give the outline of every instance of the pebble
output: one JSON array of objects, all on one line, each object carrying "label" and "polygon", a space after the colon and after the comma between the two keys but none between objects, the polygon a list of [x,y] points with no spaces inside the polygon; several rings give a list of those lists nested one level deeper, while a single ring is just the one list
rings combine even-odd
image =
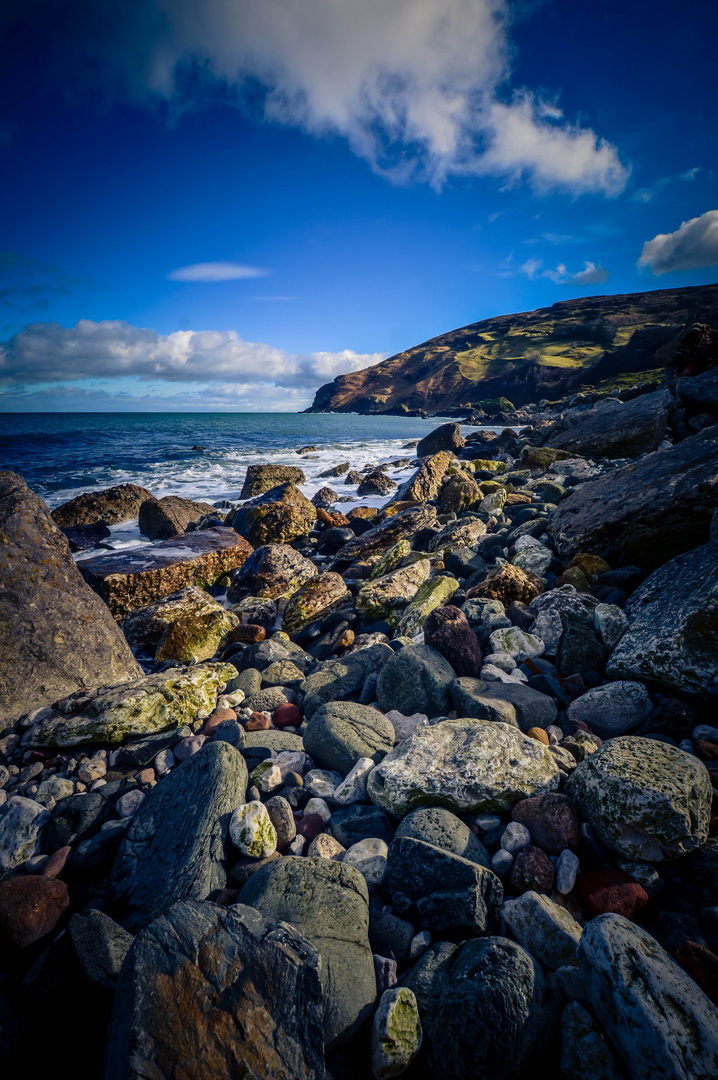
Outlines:
[{"label": "pebble", "polygon": [[124,793],[115,804],[115,810],[121,818],[129,818],[133,816],[139,808],[145,797],[145,793],[138,789],[134,789]]},{"label": "pebble", "polygon": [[541,849],[535,846],[528,846],[521,849],[515,857],[510,876],[510,888],[517,893],[521,893],[531,890],[546,894],[550,893],[554,883],[555,873],[554,866],[546,853]]},{"label": "pebble", "polygon": [[340,786],[344,778],[337,772],[319,769],[313,769],[308,771],[304,777],[304,785],[307,791],[313,796],[319,797],[324,799],[333,797],[336,789]]},{"label": "pebble", "polygon": [[561,852],[556,863],[555,889],[563,895],[567,895],[573,890],[579,869],[580,863],[578,858],[570,849],[566,848]]},{"label": "pebble", "polygon": [[342,862],[354,867],[362,874],[370,891],[379,888],[385,879],[387,868],[388,845],[381,838],[365,838],[352,845],[345,853]]},{"label": "pebble", "polygon": [[296,835],[296,825],[291,806],[283,796],[276,796],[266,801],[265,805],[271,821],[277,835],[277,847],[281,849],[288,847]]},{"label": "pebble", "polygon": [[501,818],[495,815],[485,815],[478,815],[475,819],[475,824],[484,832],[488,832],[494,829],[501,824]]},{"label": "pebble", "polygon": [[514,856],[520,851],[531,844],[531,834],[525,826],[516,822],[510,822],[506,827],[502,835],[500,843],[501,849]]},{"label": "pebble", "polygon": [[255,859],[267,858],[275,852],[277,847],[277,833],[265,805],[260,802],[250,802],[240,806],[233,811],[229,823],[229,836],[235,847],[243,854]]},{"label": "pebble", "polygon": [[168,748],[159,752],[155,758],[153,763],[155,772],[158,777],[162,777],[168,774],[175,766],[177,762],[172,749]]},{"label": "pebble", "polygon": [[327,833],[320,833],[310,842],[307,854],[310,857],[317,857],[331,859],[336,859],[344,853],[346,849],[335,839]]},{"label": "pebble", "polygon": [[372,1072],[376,1080],[388,1080],[405,1072],[420,1050],[423,1036],[418,1005],[414,992],[407,987],[396,987],[385,991],[382,995],[373,1020],[371,1039],[371,1052]]},{"label": "pebble", "polygon": [[306,845],[306,840],[304,836],[297,834],[290,844],[288,850],[288,854],[294,856],[302,856]]},{"label": "pebble", "polygon": [[514,857],[507,851],[503,849],[499,849],[493,856],[491,860],[492,867],[498,876],[503,879],[508,876],[513,865]]},{"label": "pebble", "polygon": [[419,728],[427,725],[429,721],[427,716],[422,713],[416,713],[409,716],[406,716],[397,710],[391,710],[384,715],[394,728],[395,734],[395,744],[398,744],[415,732]]},{"label": "pebble", "polygon": [[324,823],[328,823],[331,818],[332,814],[331,810],[325,800],[321,798],[315,797],[309,799],[304,808],[304,816],[319,815]]},{"label": "pebble", "polygon": [[174,755],[177,761],[181,763],[199,751],[206,741],[206,736],[201,734],[196,734],[180,740],[173,748]]},{"label": "pebble", "polygon": [[550,738],[544,729],[537,727],[532,727],[526,732],[527,736],[547,746],[550,744]]},{"label": "pebble", "polygon": [[360,758],[352,768],[345,778],[336,788],[333,794],[333,800],[342,805],[349,805],[367,799],[367,784],[369,775],[375,766],[374,761],[370,758]]},{"label": "pebble", "polygon": [[144,785],[152,784],[155,780],[155,769],[148,767],[141,770],[136,774],[136,779],[139,784]]},{"label": "pebble", "polygon": [[397,985],[397,961],[377,954],[373,954],[374,967],[377,986],[377,994],[380,996],[387,990],[392,988]]},{"label": "pebble", "polygon": [[325,822],[319,814],[315,813],[307,815],[305,811],[304,815],[297,824],[297,834],[302,837],[309,843],[318,835],[323,832]]}]

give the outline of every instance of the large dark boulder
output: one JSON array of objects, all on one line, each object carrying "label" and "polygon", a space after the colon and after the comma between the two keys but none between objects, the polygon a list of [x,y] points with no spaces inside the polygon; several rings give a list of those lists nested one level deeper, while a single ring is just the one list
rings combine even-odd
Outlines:
[{"label": "large dark boulder", "polygon": [[177,901],[187,899],[205,899],[212,891],[226,886],[225,847],[230,814],[245,800],[248,775],[242,754],[227,742],[217,741],[204,746],[149,792],[135,814],[122,842],[112,869],[112,888],[115,901],[121,912],[123,924],[133,932],[163,914]]},{"label": "large dark boulder", "polygon": [[143,673],[103,601],[85,584],[72,558],[68,543],[43,501],[29,489],[23,479],[12,472],[0,472],[0,692],[0,728],[12,723],[26,712],[47,705],[81,688],[134,679]]},{"label": "large dark boulder", "polygon": [[359,871],[350,866],[324,858],[283,857],[267,863],[251,877],[240,893],[239,902],[255,907],[266,916],[288,922],[309,940],[322,958],[321,977],[325,995],[324,1034],[329,1049],[351,1036],[371,1015],[376,995],[376,983],[372,955],[368,937],[369,901],[366,883]]},{"label": "large dark boulder", "polygon": [[166,496],[160,499],[151,498],[143,502],[139,508],[138,521],[140,532],[151,540],[168,539],[184,532],[189,524],[198,521],[204,514],[211,514],[221,518],[212,504],[190,500],[175,496]]},{"label": "large dark boulder", "polygon": [[424,712],[429,718],[445,715],[451,707],[449,688],[455,677],[453,668],[441,654],[426,644],[402,648],[382,667],[377,682],[377,698],[380,708],[385,712],[397,710],[406,716]]},{"label": "large dark boulder", "polygon": [[304,473],[299,467],[272,464],[248,466],[243,486],[240,495],[242,500],[254,497],[263,494],[276,487],[289,482],[293,484],[303,484],[307,481]]},{"label": "large dark boulder", "polygon": [[394,655],[388,645],[380,643],[353,653],[321,663],[316,668],[301,685],[300,689],[304,695],[303,710],[306,719],[310,719],[319,708],[326,703],[343,700],[360,690],[368,676],[378,673]]},{"label": "large dark boulder", "polygon": [[332,701],[320,707],[309,721],[304,732],[304,747],[318,766],[347,775],[360,758],[371,758],[376,764],[392,749],[394,742],[394,730],[390,721],[376,709],[352,702],[342,701]]},{"label": "large dark boulder", "polygon": [[688,407],[691,412],[706,412],[718,416],[718,367],[715,367],[699,375],[679,379],[676,384],[676,393],[680,403]]},{"label": "large dark boulder", "polygon": [[345,544],[337,553],[335,559],[336,564],[340,566],[382,554],[401,540],[406,539],[411,541],[419,530],[436,525],[436,507],[421,504],[407,509],[389,517],[380,524]]},{"label": "large dark boulder", "polygon": [[155,1080],[207,1080],[220,1077],[235,1080],[324,1080],[323,1006],[318,953],[294,928],[238,903],[229,908],[184,900],[137,935],[123,966],[114,999],[106,1050],[104,1080],[134,1080],[151,1076]]},{"label": "large dark boulder", "polygon": [[59,527],[66,528],[94,523],[101,521],[108,525],[132,519],[138,516],[140,507],[144,501],[154,499],[152,493],[140,486],[132,484],[124,484],[97,492],[86,492],[52,510],[52,518]]},{"label": "large dark boulder", "polygon": [[265,599],[276,599],[283,596],[292,596],[300,587],[318,576],[318,569],[313,563],[287,544],[268,544],[258,547],[238,570],[232,571],[230,584],[226,594],[232,603],[236,603],[249,596]]},{"label": "large dark boulder", "polygon": [[548,438],[546,445],[581,456],[596,457],[635,457],[642,453],[656,450],[665,435],[669,409],[672,403],[671,395],[665,390],[659,390],[624,404],[617,400],[615,404],[607,404],[592,410],[587,414],[578,414],[579,418],[569,429]]},{"label": "large dark boulder", "polygon": [[454,452],[460,449],[466,444],[461,435],[461,425],[455,422],[444,424],[435,429],[417,443],[416,452],[417,457],[423,457],[436,454],[441,451],[447,451]]},{"label": "large dark boulder", "polygon": [[600,478],[583,484],[560,504],[549,520],[549,534],[559,555],[566,559],[582,551],[599,555],[613,565],[627,563],[650,569],[660,566],[675,556],[708,541],[711,517],[718,504],[718,428],[716,424],[666,450],[660,451]]}]

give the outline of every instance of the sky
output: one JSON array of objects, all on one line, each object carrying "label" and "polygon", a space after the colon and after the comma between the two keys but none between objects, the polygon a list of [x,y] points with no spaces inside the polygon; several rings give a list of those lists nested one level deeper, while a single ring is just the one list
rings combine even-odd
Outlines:
[{"label": "sky", "polygon": [[718,8],[701,0],[592,0],[267,0],[4,0],[0,22],[0,411],[205,410],[300,410],[309,404],[318,385],[460,326],[494,315],[534,309],[565,299],[708,283],[718,280],[718,82],[715,77]]}]

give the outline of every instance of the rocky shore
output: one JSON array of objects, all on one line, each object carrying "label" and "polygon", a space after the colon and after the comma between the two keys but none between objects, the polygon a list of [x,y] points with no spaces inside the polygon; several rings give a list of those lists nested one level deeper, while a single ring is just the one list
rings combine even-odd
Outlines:
[{"label": "rocky shore", "polygon": [[[130,485],[81,496],[52,513],[15,473],[0,473],[0,1060],[3,1076],[43,1077],[60,1066],[96,1080],[369,1080],[505,1080],[549,1075],[574,1080],[711,1080],[718,1075],[718,379],[714,368],[652,392],[576,398],[526,409],[500,434],[443,424],[409,451],[416,469],[399,487],[391,475],[398,462],[366,466],[355,502],[338,501],[348,464],[337,465],[312,501],[299,490],[299,467],[253,466],[238,505],[223,508],[164,498]],[[93,549],[107,524],[138,517],[153,545],[73,560],[70,550]],[[361,505],[362,494],[384,495],[383,507]]]}]

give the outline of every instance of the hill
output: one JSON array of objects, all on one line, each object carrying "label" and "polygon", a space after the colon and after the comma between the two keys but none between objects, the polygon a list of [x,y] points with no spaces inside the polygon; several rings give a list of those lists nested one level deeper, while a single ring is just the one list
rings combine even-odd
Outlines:
[{"label": "hill", "polygon": [[438,415],[479,407],[482,401],[505,396],[518,405],[544,397],[555,398],[586,384],[595,384],[608,378],[662,367],[670,357],[672,341],[692,323],[705,323],[718,330],[718,284],[711,285],[563,301],[534,311],[493,317],[449,332],[393,356],[375,366],[341,376],[319,388],[308,412],[411,413],[419,410]]}]

